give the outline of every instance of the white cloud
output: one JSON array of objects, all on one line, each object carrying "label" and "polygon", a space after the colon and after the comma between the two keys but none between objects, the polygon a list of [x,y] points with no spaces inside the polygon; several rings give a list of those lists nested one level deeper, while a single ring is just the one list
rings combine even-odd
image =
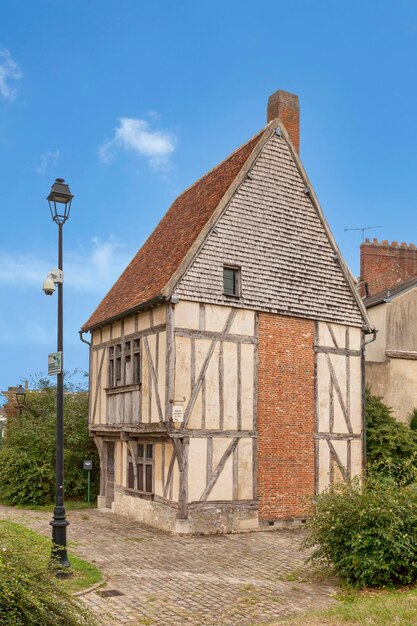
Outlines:
[{"label": "white cloud", "polygon": [[[79,251],[69,250],[65,252],[64,263],[64,271],[65,283],[67,287],[78,291],[86,291],[104,294],[112,285],[126,266],[132,257],[124,251],[123,244],[112,236],[105,242],[96,237],[92,239],[91,246],[87,251]],[[0,250],[0,286],[11,285],[15,288],[20,287],[32,286],[40,289],[48,271],[56,266],[56,260],[51,256],[44,256],[26,253],[14,255]]]},{"label": "white cloud", "polygon": [[17,63],[13,59],[7,49],[0,49],[0,93],[5,99],[12,100],[16,97],[17,90],[14,84],[22,78],[22,73]]},{"label": "white cloud", "polygon": [[55,167],[58,161],[60,154],[59,149],[54,151],[49,151],[41,155],[40,155],[38,164],[35,168],[35,172],[43,176],[50,168]]},{"label": "white cloud", "polygon": [[[107,163],[111,161],[116,150],[121,149],[134,152],[147,158],[152,169],[156,171],[165,170],[170,166],[169,157],[175,149],[176,139],[173,134],[163,131],[151,129],[151,125],[147,121],[142,119],[128,118],[123,117],[119,119],[119,124],[115,129],[113,138],[109,141],[103,144],[99,149],[99,155],[102,162]],[[155,119],[155,113],[151,116]]]}]

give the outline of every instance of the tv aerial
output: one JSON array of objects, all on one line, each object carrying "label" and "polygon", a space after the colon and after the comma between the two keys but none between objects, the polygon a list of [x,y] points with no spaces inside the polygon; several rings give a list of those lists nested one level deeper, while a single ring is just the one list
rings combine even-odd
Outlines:
[{"label": "tv aerial", "polygon": [[382,225],[379,225],[375,226],[360,227],[354,228],[344,228],[344,232],[351,231],[361,231],[362,233],[362,243],[364,242],[365,238],[365,231],[370,230],[381,228],[382,228]]}]

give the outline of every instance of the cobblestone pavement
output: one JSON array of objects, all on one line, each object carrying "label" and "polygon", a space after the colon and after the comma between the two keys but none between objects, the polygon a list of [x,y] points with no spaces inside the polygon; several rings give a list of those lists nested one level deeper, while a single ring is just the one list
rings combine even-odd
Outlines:
[{"label": "cobblestone pavement", "polygon": [[[120,591],[123,595],[103,599],[94,591],[83,596],[83,600],[97,615],[100,626],[112,626],[117,624],[159,626],[251,626],[265,624],[307,611],[324,608],[333,602],[331,595],[338,590],[335,581],[316,581],[304,564],[303,555],[299,550],[303,535],[301,531],[269,531],[230,535],[185,537],[173,536],[121,517],[93,509],[69,512],[68,538],[70,549],[79,556],[95,564],[102,570],[107,582],[106,589]],[[50,534],[50,513],[18,510],[0,505],[0,518],[12,519],[46,535]]]}]

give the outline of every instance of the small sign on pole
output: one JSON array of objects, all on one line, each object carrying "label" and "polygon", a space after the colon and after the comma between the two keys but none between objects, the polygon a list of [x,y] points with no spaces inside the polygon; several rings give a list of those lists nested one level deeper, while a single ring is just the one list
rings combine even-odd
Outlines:
[{"label": "small sign on pole", "polygon": [[91,483],[91,477],[90,479],[92,468],[93,468],[93,464],[92,460],[84,460],[83,463],[83,468],[86,472],[87,470],[88,482],[88,495],[87,499],[88,503],[90,503]]},{"label": "small sign on pole", "polygon": [[48,355],[48,374],[49,376],[61,374],[62,372],[62,353],[61,351],[55,352]]}]

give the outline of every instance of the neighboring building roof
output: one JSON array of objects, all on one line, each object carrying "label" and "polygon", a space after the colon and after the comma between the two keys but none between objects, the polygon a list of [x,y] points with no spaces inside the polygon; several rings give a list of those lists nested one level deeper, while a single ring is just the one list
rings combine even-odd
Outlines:
[{"label": "neighboring building roof", "polygon": [[[253,197],[253,207],[259,218],[271,219],[267,212],[276,211],[276,224],[271,226],[271,232],[278,233],[276,239],[268,238],[267,246],[275,246],[274,269],[265,274],[265,281],[276,281],[278,286],[268,294],[270,305],[268,310],[300,316],[371,328],[364,306],[354,286],[352,276],[346,265],[328,226],[312,187],[282,121],[277,118],[220,164],[180,195],[82,329],[87,331],[163,299],[168,299],[200,252],[221,216],[228,212],[233,198],[249,193],[246,204],[251,207],[252,191],[247,188],[248,173],[263,153],[267,162],[262,166],[263,188],[258,190]],[[238,219],[233,226],[235,237],[241,237]],[[282,271],[275,269],[281,258],[283,262]],[[280,301],[274,302],[277,292],[281,294]],[[251,230],[256,229],[256,222],[252,221]]]},{"label": "neighboring building roof", "polygon": [[397,284],[391,288],[382,290],[378,293],[363,299],[364,304],[367,309],[371,308],[382,303],[391,301],[394,298],[404,294],[405,292],[417,287],[417,276],[401,283]]}]

